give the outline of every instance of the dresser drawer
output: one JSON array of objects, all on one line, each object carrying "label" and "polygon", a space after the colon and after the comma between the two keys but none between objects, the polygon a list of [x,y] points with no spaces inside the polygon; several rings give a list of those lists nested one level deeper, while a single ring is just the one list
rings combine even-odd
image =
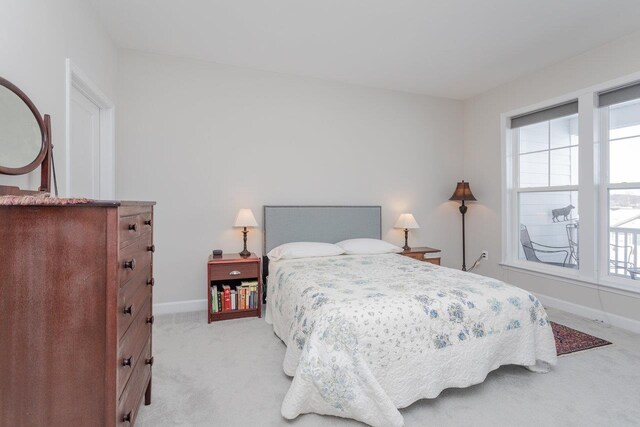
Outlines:
[{"label": "dresser drawer", "polygon": [[117,426],[129,426],[133,425],[137,416],[144,394],[147,385],[151,375],[151,368],[153,363],[153,359],[151,355],[151,344],[149,339],[145,344],[138,363],[133,367],[129,380],[122,393],[118,402],[117,419]]},{"label": "dresser drawer", "polygon": [[150,212],[145,212],[139,215],[139,219],[141,223],[141,233],[143,234],[152,231],[153,227],[153,221],[152,212],[148,211]]},{"label": "dresser drawer", "polygon": [[251,262],[246,262],[242,263],[216,264],[209,265],[209,276],[211,280],[221,280],[238,279],[257,278],[260,276],[259,267],[258,269],[259,263]]},{"label": "dresser drawer", "polygon": [[152,278],[151,269],[148,265],[144,270],[139,271],[123,286],[119,289],[117,325],[119,339],[126,332],[140,310],[142,310],[145,303],[152,293]]},{"label": "dresser drawer", "polygon": [[137,238],[141,235],[142,231],[142,224],[141,220],[140,215],[134,215],[130,216],[126,216],[120,217],[119,222],[119,228],[120,248],[125,247],[133,242]]},{"label": "dresser drawer", "polygon": [[131,278],[135,276],[138,271],[145,270],[151,265],[152,255],[154,248],[152,245],[152,237],[151,233],[147,233],[125,248],[120,250],[119,257],[119,283],[121,286],[128,282]]},{"label": "dresser drawer", "polygon": [[130,377],[140,362],[145,363],[141,355],[144,347],[150,341],[153,319],[151,312],[151,299],[147,298],[145,305],[135,318],[130,327],[122,338],[118,349],[117,372],[118,396],[121,393]]}]

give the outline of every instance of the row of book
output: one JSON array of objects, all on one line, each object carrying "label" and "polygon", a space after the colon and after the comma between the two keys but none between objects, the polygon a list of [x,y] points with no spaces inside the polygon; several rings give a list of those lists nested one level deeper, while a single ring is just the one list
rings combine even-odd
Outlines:
[{"label": "row of book", "polygon": [[229,285],[222,285],[221,290],[216,286],[211,287],[212,299],[212,313],[236,310],[255,309],[260,302],[258,296],[258,281],[242,281],[240,285],[233,287]]}]

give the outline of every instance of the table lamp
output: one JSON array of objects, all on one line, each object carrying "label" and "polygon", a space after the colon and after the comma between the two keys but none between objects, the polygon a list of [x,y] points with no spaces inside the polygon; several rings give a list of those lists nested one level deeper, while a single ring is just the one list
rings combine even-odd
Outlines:
[{"label": "table lamp", "polygon": [[406,252],[411,249],[408,244],[408,233],[409,229],[416,229],[420,228],[414,217],[411,213],[404,213],[400,215],[393,228],[404,229],[405,239],[405,244],[403,248]]},{"label": "table lamp", "polygon": [[239,210],[234,223],[234,227],[243,227],[242,234],[243,232],[244,249],[238,254],[245,258],[250,256],[250,253],[247,249],[247,239],[248,227],[257,227],[258,225],[256,220],[251,209],[245,208]]}]

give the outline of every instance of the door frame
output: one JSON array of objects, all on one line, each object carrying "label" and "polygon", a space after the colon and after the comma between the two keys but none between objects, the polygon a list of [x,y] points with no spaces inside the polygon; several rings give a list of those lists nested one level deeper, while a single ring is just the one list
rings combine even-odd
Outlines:
[{"label": "door frame", "polygon": [[71,139],[71,106],[72,88],[76,89],[82,93],[90,100],[97,105],[100,110],[100,124],[99,133],[100,137],[99,158],[100,172],[99,199],[115,199],[115,105],[87,76],[71,59],[66,58],[66,126],[65,151],[65,195],[69,197],[71,188],[71,163],[70,159]]}]

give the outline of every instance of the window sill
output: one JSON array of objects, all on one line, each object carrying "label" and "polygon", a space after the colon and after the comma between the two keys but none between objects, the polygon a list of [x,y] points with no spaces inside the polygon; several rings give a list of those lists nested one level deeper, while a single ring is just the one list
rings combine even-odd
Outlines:
[{"label": "window sill", "polygon": [[610,278],[599,280],[588,279],[580,276],[578,270],[571,270],[560,267],[544,266],[531,265],[531,262],[515,261],[503,262],[499,264],[503,269],[523,273],[529,274],[544,278],[558,280],[563,282],[598,290],[602,289],[617,294],[636,298],[640,298],[640,281],[637,280],[638,285],[635,287],[633,283],[625,283],[632,279],[622,279],[621,281],[611,280]]}]

